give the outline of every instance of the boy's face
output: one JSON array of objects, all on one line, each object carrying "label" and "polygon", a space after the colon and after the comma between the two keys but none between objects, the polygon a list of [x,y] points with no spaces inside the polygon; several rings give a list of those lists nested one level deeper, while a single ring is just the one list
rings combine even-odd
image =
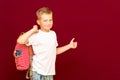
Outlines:
[{"label": "boy's face", "polygon": [[50,32],[48,31],[52,28],[53,24],[53,20],[52,13],[50,14],[43,13],[45,14],[42,14],[40,19],[38,20],[37,21],[38,25],[40,25],[41,30],[46,32]]}]

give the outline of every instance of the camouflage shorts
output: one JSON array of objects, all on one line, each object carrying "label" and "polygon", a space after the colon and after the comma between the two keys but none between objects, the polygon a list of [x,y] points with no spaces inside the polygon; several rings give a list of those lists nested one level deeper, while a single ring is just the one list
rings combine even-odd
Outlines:
[{"label": "camouflage shorts", "polygon": [[53,75],[44,76],[44,75],[39,74],[35,72],[33,72],[33,77],[32,75],[31,80],[53,80]]}]

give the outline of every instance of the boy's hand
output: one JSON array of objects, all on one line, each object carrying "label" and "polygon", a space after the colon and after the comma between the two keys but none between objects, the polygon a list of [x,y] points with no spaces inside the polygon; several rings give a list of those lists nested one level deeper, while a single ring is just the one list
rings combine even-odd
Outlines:
[{"label": "boy's hand", "polygon": [[74,38],[75,39],[74,37],[70,42],[69,44],[71,49],[72,47],[73,49],[77,48],[77,42],[74,42]]},{"label": "boy's hand", "polygon": [[33,33],[37,33],[38,31],[38,26],[36,25],[34,25],[32,29],[33,31]]}]

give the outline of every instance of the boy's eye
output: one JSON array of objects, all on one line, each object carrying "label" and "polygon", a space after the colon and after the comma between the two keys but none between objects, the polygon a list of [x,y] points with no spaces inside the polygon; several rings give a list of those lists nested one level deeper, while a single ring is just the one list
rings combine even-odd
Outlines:
[{"label": "boy's eye", "polygon": [[47,22],[47,20],[44,20],[44,22]]},{"label": "boy's eye", "polygon": [[49,21],[53,21],[51,18]]},{"label": "boy's eye", "polygon": [[50,22],[54,20],[50,19],[48,20],[43,20],[43,22],[45,22],[50,21]]}]

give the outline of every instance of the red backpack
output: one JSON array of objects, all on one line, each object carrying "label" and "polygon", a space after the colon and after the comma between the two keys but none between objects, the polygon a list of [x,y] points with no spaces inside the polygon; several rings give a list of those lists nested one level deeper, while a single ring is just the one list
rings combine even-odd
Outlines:
[{"label": "red backpack", "polygon": [[17,70],[27,70],[29,68],[30,64],[30,56],[29,47],[23,44],[19,44],[17,43],[14,50],[14,54],[16,67]]}]

